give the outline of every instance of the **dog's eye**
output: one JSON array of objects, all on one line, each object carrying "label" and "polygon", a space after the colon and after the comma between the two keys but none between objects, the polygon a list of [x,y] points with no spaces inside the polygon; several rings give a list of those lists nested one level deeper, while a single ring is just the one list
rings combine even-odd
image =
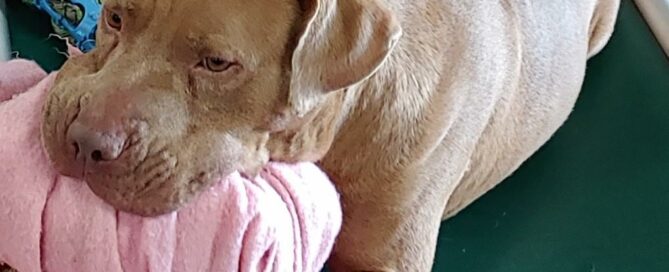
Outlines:
[{"label": "dog's eye", "polygon": [[222,72],[227,70],[234,65],[234,63],[221,58],[215,57],[208,57],[203,60],[202,65],[204,68],[210,71],[215,72]]},{"label": "dog's eye", "polygon": [[117,30],[121,30],[123,23],[122,17],[117,13],[112,11],[107,11],[106,20],[107,25],[111,28]]}]

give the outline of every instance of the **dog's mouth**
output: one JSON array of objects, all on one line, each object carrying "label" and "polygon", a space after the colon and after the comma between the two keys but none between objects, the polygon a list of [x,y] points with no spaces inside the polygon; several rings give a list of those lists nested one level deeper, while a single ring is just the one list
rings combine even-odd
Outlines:
[{"label": "dog's mouth", "polygon": [[100,198],[117,209],[144,216],[155,216],[171,212],[179,208],[189,201],[204,186],[212,183],[214,179],[220,177],[206,171],[201,171],[189,163],[181,163],[177,154],[183,154],[185,147],[181,145],[164,144],[149,136],[146,129],[134,129],[124,141],[118,157],[112,160],[103,160],[101,152],[95,151],[90,154],[85,153],[78,144],[66,141],[65,128],[72,124],[69,117],[65,122],[46,124],[43,130],[43,138],[44,146],[50,160],[62,175],[85,181],[91,190]]},{"label": "dog's mouth", "polygon": [[211,169],[204,170],[199,168],[211,163],[204,162],[198,166],[187,162],[181,163],[178,154],[184,155],[190,153],[177,146],[160,145],[154,141],[144,141],[138,133],[133,133],[125,143],[123,150],[118,158],[111,161],[99,160],[83,155],[76,145],[45,144],[50,147],[64,146],[69,160],[59,164],[62,168],[57,170],[63,174],[84,181],[95,194],[103,200],[117,209],[127,212],[144,216],[155,216],[171,212],[180,208],[206,186],[222,178],[224,173]]},{"label": "dog's mouth", "polygon": [[[181,207],[206,186],[222,175],[215,175],[218,169],[210,166],[219,166],[215,160],[198,160],[198,164],[190,163],[193,143],[177,129],[184,121],[173,121],[166,125],[150,118],[134,118],[129,114],[115,116],[116,112],[89,106],[83,113],[82,101],[91,102],[75,93],[67,94],[70,89],[56,84],[47,99],[41,133],[45,152],[57,171],[63,175],[85,181],[89,187],[96,195],[116,209],[144,216],[155,216],[171,212]],[[114,137],[113,145],[109,146],[110,140],[106,137]],[[207,152],[200,148],[199,152]]]},{"label": "dog's mouth", "polygon": [[187,204],[203,190],[235,171],[243,169],[242,159],[235,155],[244,154],[244,149],[225,140],[216,141],[210,139],[225,139],[230,137],[217,137],[209,135],[209,141],[186,139],[181,139],[165,143],[138,133],[131,133],[124,145],[119,157],[112,161],[98,160],[91,158],[81,159],[81,150],[75,145],[60,141],[61,138],[44,137],[44,144],[50,159],[61,174],[83,180],[93,192],[104,201],[119,210],[143,216],[157,216],[175,211]]},{"label": "dog's mouth", "polygon": [[[203,144],[181,145],[168,148],[155,149],[149,148],[147,152],[141,148],[142,144],[137,144],[136,150],[128,151],[121,161],[99,164],[92,163],[86,170],[83,179],[96,195],[117,209],[142,216],[156,216],[175,211],[188,203],[200,193],[214,184],[223,180],[235,171],[245,172],[243,160],[238,157],[228,157],[234,154],[243,154],[238,152],[226,153],[232,149],[223,144],[210,146]],[[132,162],[137,160],[141,162],[125,164],[130,166],[113,167],[113,163]],[[129,172],[119,171],[119,169],[131,169]]]},{"label": "dog's mouth", "polygon": [[156,216],[175,211],[187,203],[205,186],[213,183],[213,177],[202,172],[194,175],[181,174],[170,170],[172,162],[165,161],[153,166],[151,170],[143,175],[114,176],[97,174],[87,175],[85,181],[94,193],[103,200],[119,210],[143,216]]}]

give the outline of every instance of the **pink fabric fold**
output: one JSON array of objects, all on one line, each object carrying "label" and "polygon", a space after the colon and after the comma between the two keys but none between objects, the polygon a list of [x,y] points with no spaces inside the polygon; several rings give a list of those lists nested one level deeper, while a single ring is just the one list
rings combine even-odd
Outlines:
[{"label": "pink fabric fold", "polygon": [[50,166],[43,152],[39,134],[41,111],[47,92],[56,75],[48,75],[35,64],[24,60],[14,60],[0,65],[0,143],[0,262],[5,262],[22,272],[43,271],[268,271],[318,271],[327,259],[341,225],[341,211],[338,194],[326,175],[315,165],[308,163],[290,165],[278,163],[269,163],[256,179],[247,179],[236,173],[218,183],[179,211],[155,218],[145,218],[118,211],[95,196],[83,182],[58,175]]}]

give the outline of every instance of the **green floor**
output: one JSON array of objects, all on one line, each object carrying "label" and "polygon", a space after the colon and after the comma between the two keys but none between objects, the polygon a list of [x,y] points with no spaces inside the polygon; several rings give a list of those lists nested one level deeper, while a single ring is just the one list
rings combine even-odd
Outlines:
[{"label": "green floor", "polygon": [[[607,48],[590,62],[582,95],[571,118],[552,140],[512,177],[453,219],[442,225],[435,271],[554,272],[582,271],[587,272],[656,272],[669,271],[669,62],[653,38],[631,0],[623,0],[617,30]],[[56,48],[62,48],[55,39],[47,40],[48,21],[37,17],[15,0],[8,0],[13,49],[22,57],[35,59],[47,69],[57,69],[63,58],[56,54]]]}]

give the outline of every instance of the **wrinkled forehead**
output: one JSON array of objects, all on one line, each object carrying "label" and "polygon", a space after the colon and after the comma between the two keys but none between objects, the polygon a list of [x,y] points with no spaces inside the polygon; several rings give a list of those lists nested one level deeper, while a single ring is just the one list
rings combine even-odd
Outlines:
[{"label": "wrinkled forehead", "polygon": [[184,42],[191,46],[212,47],[231,46],[258,49],[279,45],[276,43],[284,43],[294,24],[299,10],[297,0],[104,0],[106,8],[123,13],[126,17],[124,21],[127,25],[127,31],[129,35],[143,36],[147,34],[151,34],[153,40],[159,39],[163,42]]}]

